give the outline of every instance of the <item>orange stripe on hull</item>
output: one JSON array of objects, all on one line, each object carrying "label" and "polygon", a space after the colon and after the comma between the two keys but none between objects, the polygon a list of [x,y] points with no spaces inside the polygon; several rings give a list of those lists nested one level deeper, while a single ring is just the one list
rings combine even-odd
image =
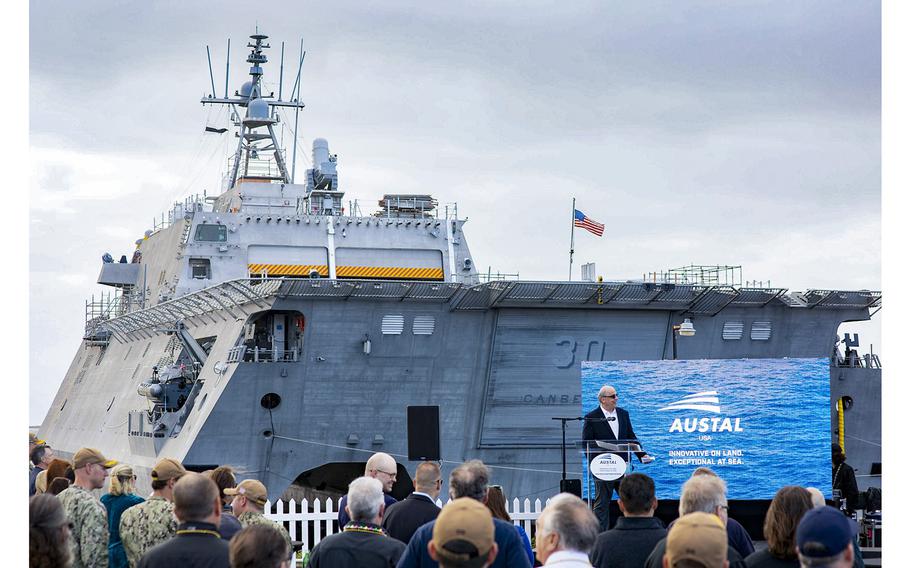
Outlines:
[{"label": "orange stripe on hull", "polygon": [[336,270],[338,278],[372,278],[395,279],[443,280],[444,276],[443,270],[438,268],[415,268],[393,267],[348,266],[347,266],[339,266]]},{"label": "orange stripe on hull", "polygon": [[249,273],[257,275],[265,272],[271,276],[308,276],[311,271],[315,270],[322,276],[328,276],[328,267],[325,265],[302,265],[280,264],[271,264],[255,263],[248,265]]},{"label": "orange stripe on hull", "polygon": [[[385,279],[444,280],[444,271],[438,268],[373,267],[369,266],[338,266],[336,272],[338,278],[372,278]],[[254,263],[248,265],[249,273],[257,275],[264,272],[271,276],[308,276],[312,270],[316,270],[323,277],[328,276],[328,267],[324,265],[299,265]]]}]

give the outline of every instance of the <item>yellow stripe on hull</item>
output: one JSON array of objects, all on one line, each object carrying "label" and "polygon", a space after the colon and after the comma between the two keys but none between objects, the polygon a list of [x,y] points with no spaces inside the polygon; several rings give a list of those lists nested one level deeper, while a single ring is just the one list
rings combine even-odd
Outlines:
[{"label": "yellow stripe on hull", "polygon": [[311,271],[316,270],[322,277],[328,277],[328,267],[325,265],[301,265],[279,264],[265,264],[257,263],[257,264],[248,264],[249,274],[259,275],[264,272],[271,276],[309,276]]},{"label": "yellow stripe on hull", "polygon": [[[445,278],[442,268],[413,268],[391,267],[351,266],[338,266],[336,273],[338,278],[367,278],[412,280],[436,280],[441,281]],[[310,272],[315,270],[323,277],[328,277],[328,267],[324,265],[300,265],[255,263],[248,265],[249,274],[258,275],[264,272],[270,276],[309,276]]]},{"label": "yellow stripe on hull", "polygon": [[414,268],[392,267],[348,266],[338,266],[336,272],[338,278],[367,278],[400,279],[405,280],[409,279],[428,280],[444,280],[444,274],[442,268]]}]

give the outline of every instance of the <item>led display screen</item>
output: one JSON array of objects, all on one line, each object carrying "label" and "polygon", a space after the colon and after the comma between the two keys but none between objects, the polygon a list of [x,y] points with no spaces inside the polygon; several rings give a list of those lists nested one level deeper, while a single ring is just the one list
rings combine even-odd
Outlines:
[{"label": "led display screen", "polygon": [[[585,414],[599,406],[597,394],[602,385],[612,385],[618,393],[617,406],[629,412],[634,431],[643,449],[656,460],[647,465],[632,457],[634,471],[647,474],[654,479],[658,498],[678,499],[682,485],[698,466],[710,467],[728,483],[728,499],[771,499],[783,485],[811,486],[820,489],[827,498],[831,498],[830,372],[828,359],[807,359],[779,359],[608,361],[582,363],[582,403]],[[583,459],[583,489],[588,490],[587,462]]]}]

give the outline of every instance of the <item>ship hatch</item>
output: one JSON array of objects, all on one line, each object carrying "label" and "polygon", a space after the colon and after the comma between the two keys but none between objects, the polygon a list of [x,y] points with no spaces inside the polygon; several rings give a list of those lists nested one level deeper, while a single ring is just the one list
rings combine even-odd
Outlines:
[{"label": "ship hatch", "polygon": [[251,315],[234,347],[229,352],[227,363],[250,362],[299,362],[302,351],[306,321],[304,315],[297,311],[281,311],[272,310]]},{"label": "ship hatch", "polygon": [[[319,497],[329,497],[336,499],[347,493],[349,483],[359,477],[364,475],[366,462],[333,462],[305,471],[298,475],[282,496],[282,500]],[[413,482],[404,464],[398,463],[396,480],[392,487],[390,494],[399,501],[405,499],[414,489]]]}]

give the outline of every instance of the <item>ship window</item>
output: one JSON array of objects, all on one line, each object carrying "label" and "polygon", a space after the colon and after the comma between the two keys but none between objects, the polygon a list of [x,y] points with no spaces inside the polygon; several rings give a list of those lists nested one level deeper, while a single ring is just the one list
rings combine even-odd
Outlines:
[{"label": "ship window", "polygon": [[770,339],[771,335],[771,322],[767,321],[757,321],[752,324],[750,336],[752,340],[759,341],[766,341]]},{"label": "ship window", "polygon": [[381,328],[382,335],[399,335],[403,333],[404,325],[404,315],[385,315],[382,319]]},{"label": "ship window", "polygon": [[196,279],[211,279],[211,268],[210,259],[204,258],[190,258],[189,263],[191,274],[191,278]]},{"label": "ship window", "polygon": [[740,321],[729,321],[724,323],[722,334],[723,340],[741,340],[744,328],[744,323]]},{"label": "ship window", "polygon": [[201,224],[197,226],[195,237],[195,241],[218,242],[227,242],[227,228],[225,225],[215,224]]},{"label": "ship window", "polygon": [[435,328],[435,318],[431,315],[419,315],[414,318],[412,326],[412,333],[415,335],[432,335]]}]

